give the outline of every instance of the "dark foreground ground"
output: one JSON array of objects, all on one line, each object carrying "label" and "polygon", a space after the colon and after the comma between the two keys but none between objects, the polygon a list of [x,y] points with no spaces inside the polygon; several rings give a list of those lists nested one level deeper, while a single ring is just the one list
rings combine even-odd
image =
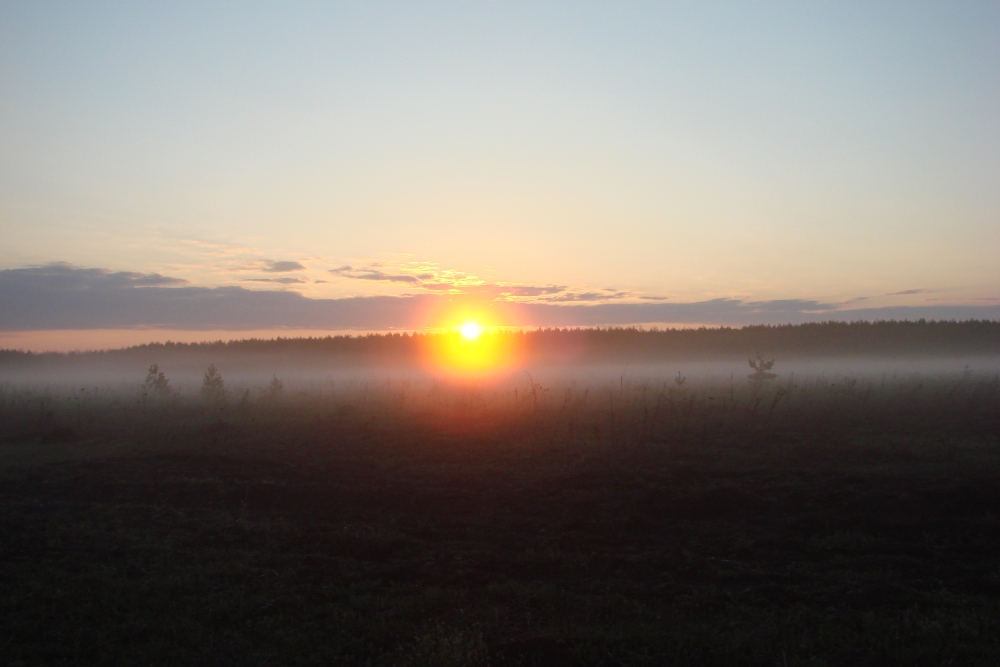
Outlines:
[{"label": "dark foreground ground", "polygon": [[141,410],[109,404],[43,419],[7,401],[6,465],[0,478],[0,663],[15,665],[888,665],[1000,665],[1000,438],[996,382],[973,389],[920,388],[908,394],[861,397],[860,388],[795,390],[786,396],[693,393],[663,390],[656,404],[622,388],[617,407],[565,400],[539,406],[537,397],[493,411],[467,396],[436,412],[393,403],[262,405],[213,411],[176,403]]}]

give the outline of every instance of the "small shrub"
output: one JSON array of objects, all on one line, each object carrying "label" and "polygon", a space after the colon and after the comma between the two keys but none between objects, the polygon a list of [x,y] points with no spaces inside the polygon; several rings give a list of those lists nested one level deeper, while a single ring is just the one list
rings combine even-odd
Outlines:
[{"label": "small shrub", "polygon": [[774,373],[770,372],[775,363],[775,359],[765,360],[761,353],[758,352],[755,358],[748,360],[750,367],[755,371],[747,376],[753,385],[758,386],[764,382],[775,379],[778,376]]}]

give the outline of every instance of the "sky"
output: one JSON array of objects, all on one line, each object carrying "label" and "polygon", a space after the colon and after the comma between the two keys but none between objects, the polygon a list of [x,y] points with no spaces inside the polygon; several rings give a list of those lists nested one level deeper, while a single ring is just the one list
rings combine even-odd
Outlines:
[{"label": "sky", "polygon": [[0,1],[0,346],[71,347],[87,333],[88,345],[192,332],[380,330],[445,326],[456,307],[497,325],[578,326],[619,324],[730,325],[840,319],[1000,317],[1000,4],[994,2],[358,3],[45,3]]}]

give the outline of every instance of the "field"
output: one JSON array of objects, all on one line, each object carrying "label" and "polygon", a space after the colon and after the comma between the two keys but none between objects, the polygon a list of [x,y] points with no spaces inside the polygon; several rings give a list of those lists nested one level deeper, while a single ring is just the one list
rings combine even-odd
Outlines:
[{"label": "field", "polygon": [[1000,377],[974,370],[945,374],[788,377],[618,377],[601,382],[541,381],[526,375],[514,384],[404,380],[341,385],[233,386],[214,395],[139,387],[33,386],[8,382],[0,391],[0,662],[12,665],[889,665],[1000,665]]}]

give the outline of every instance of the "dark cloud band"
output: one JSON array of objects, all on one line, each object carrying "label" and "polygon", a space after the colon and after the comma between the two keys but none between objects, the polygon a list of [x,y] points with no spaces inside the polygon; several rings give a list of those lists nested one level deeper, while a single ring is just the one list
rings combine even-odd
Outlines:
[{"label": "dark cloud band", "polygon": [[[207,288],[188,286],[185,281],[160,275],[75,268],[65,263],[41,267],[0,271],[0,330],[11,331],[58,329],[160,328],[198,330],[226,329],[241,330],[292,328],[384,330],[438,325],[435,315],[462,301],[479,298],[474,295],[423,294],[399,297],[382,296],[335,299],[310,299],[290,291],[257,291],[236,287]],[[541,303],[519,304],[488,302],[498,321],[527,326],[556,326],[561,327],[660,323],[726,325],[794,323],[829,320],[927,319],[954,320],[979,319],[1000,320],[1000,305],[964,306],[947,305],[836,310],[836,305],[807,300],[746,302],[731,298],[689,303],[654,302],[577,305]]]}]

